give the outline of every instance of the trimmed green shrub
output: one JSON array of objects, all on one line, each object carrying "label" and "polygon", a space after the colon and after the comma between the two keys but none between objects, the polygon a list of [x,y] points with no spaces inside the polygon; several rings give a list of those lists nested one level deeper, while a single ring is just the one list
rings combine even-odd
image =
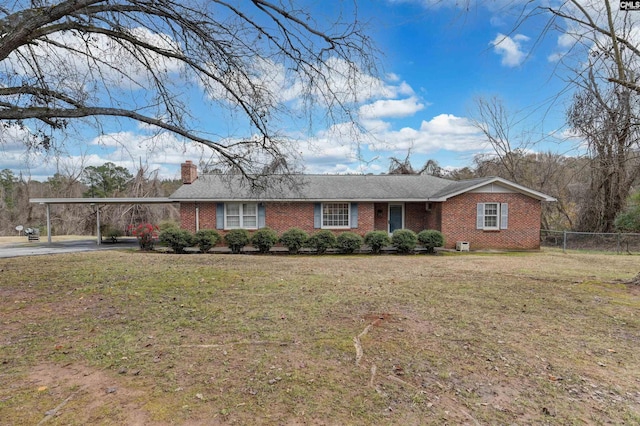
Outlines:
[{"label": "trimmed green shrub", "polygon": [[160,222],[159,221],[158,227],[160,231],[164,231],[170,228],[180,229],[180,223],[174,220],[164,220]]},{"label": "trimmed green shrub", "polygon": [[435,253],[435,247],[443,247],[445,243],[444,235],[440,231],[434,230],[422,230],[417,236],[418,242],[427,249],[427,253]]},{"label": "trimmed green shrub", "polygon": [[327,230],[321,230],[310,236],[305,245],[310,248],[314,249],[319,254],[325,253],[327,249],[334,247],[336,243],[336,237],[331,231]]},{"label": "trimmed green shrub", "polygon": [[407,229],[399,229],[393,232],[391,240],[392,245],[396,247],[397,251],[404,254],[409,253],[413,251],[417,244],[417,236],[415,232]]},{"label": "trimmed green shrub", "polygon": [[278,239],[277,233],[273,230],[267,227],[256,230],[251,238],[251,243],[254,247],[258,249],[260,253],[268,253],[271,247],[277,243]]},{"label": "trimmed green shrub", "polygon": [[197,245],[202,253],[206,253],[218,243],[221,239],[220,234],[216,230],[210,229],[202,229],[197,231],[194,237],[194,244]]},{"label": "trimmed green shrub", "polygon": [[176,254],[184,253],[184,248],[193,246],[194,242],[194,236],[187,230],[170,227],[160,232],[159,237],[159,241],[163,244],[171,248]]},{"label": "trimmed green shrub", "polygon": [[279,242],[288,249],[291,254],[296,254],[305,244],[309,237],[307,233],[303,230],[298,228],[291,228],[284,232],[280,237]]},{"label": "trimmed green shrub", "polygon": [[373,254],[379,254],[382,248],[388,246],[391,242],[387,232],[383,231],[371,231],[366,233],[364,239],[364,244],[368,245],[371,249]]},{"label": "trimmed green shrub", "polygon": [[231,249],[232,253],[236,254],[240,253],[243,247],[249,244],[250,240],[249,232],[244,229],[233,229],[228,232],[224,237],[224,241],[229,248]]},{"label": "trimmed green shrub", "polygon": [[336,239],[336,246],[342,253],[349,254],[353,253],[357,250],[359,250],[363,242],[363,240],[361,236],[355,233],[347,231],[339,234]]}]

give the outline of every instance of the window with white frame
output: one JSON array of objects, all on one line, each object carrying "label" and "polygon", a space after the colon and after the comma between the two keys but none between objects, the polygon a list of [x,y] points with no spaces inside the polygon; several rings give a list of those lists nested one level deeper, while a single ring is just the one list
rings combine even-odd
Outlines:
[{"label": "window with white frame", "polygon": [[499,209],[499,203],[484,203],[484,225],[483,229],[499,229],[499,217],[498,213]]},{"label": "window with white frame", "polygon": [[477,229],[488,230],[493,230],[508,229],[508,203],[503,203],[490,202],[488,203],[477,203]]},{"label": "window with white frame", "polygon": [[251,229],[256,229],[258,222],[258,211],[256,203],[225,203],[225,228],[228,229],[238,228]]},{"label": "window with white frame", "polygon": [[349,228],[350,224],[350,203],[346,203],[322,203],[322,228]]}]

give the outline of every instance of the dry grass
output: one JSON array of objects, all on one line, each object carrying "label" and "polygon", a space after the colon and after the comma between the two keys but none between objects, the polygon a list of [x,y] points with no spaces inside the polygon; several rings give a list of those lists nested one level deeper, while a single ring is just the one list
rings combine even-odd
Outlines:
[{"label": "dry grass", "polygon": [[[39,244],[36,242],[29,242],[27,236],[22,235],[20,236],[0,236],[0,246],[19,243],[32,244]],[[93,236],[65,235],[53,235],[52,238],[52,242],[70,241],[87,240],[95,240],[97,237]],[[47,238],[46,233],[40,235],[40,242],[46,242]]]},{"label": "dry grass", "polygon": [[175,255],[115,251],[0,260],[0,424],[172,424],[486,424],[640,424],[640,317],[640,286],[621,283],[639,273],[637,256],[558,253],[478,254],[431,256],[322,256]]}]

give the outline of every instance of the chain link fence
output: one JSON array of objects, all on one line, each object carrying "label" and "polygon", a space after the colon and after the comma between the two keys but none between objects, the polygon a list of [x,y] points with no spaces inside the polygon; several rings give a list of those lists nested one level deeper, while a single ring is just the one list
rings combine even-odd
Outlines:
[{"label": "chain link fence", "polygon": [[541,230],[541,247],[548,247],[559,248],[564,251],[569,250],[583,250],[613,252],[620,254],[640,254],[640,233],[596,233],[546,230]]}]

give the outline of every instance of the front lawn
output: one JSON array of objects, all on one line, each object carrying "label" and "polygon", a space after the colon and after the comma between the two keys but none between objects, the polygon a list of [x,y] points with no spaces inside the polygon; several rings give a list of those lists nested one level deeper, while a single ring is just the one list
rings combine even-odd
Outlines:
[{"label": "front lawn", "polygon": [[640,271],[638,256],[560,253],[556,252],[501,254],[280,256],[276,255],[179,255],[124,251],[0,259],[0,424],[102,425],[320,424],[640,424],[640,285],[628,284]]}]

